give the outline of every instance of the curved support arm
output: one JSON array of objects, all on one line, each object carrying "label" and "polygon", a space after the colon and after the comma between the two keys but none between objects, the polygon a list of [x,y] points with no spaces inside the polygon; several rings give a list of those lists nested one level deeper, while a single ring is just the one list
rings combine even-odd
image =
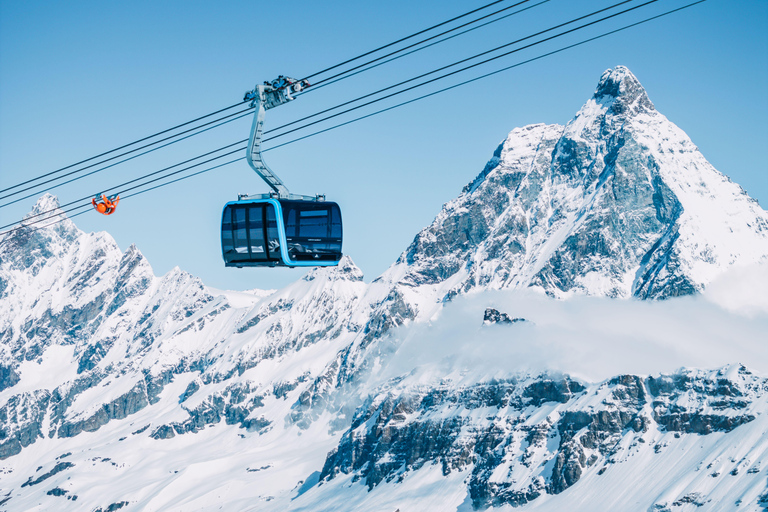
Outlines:
[{"label": "curved support arm", "polygon": [[276,80],[259,85],[252,91],[247,92],[244,99],[246,101],[251,100],[251,105],[256,107],[250,134],[246,158],[251,167],[273,190],[280,197],[288,197],[291,193],[282,181],[267,165],[264,161],[261,154],[261,141],[265,114],[266,110],[286,103],[294,99],[291,92],[299,92],[310,85],[306,80],[297,80],[280,75]]},{"label": "curved support arm", "polygon": [[289,190],[278,176],[265,163],[261,154],[261,142],[265,112],[263,86],[257,86],[257,91],[258,97],[256,100],[257,106],[252,125],[249,140],[246,157],[249,165],[279,196],[286,196],[290,194]]}]

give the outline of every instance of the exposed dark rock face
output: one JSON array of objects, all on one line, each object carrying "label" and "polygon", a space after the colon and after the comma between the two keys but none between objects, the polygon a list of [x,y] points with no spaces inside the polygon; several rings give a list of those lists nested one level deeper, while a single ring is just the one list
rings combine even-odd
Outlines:
[{"label": "exposed dark rock face", "polygon": [[[753,420],[755,416],[743,409],[768,391],[768,380],[757,378],[741,366],[735,373],[690,371],[644,379],[633,375],[618,376],[600,384],[587,386],[569,378],[545,375],[479,384],[463,388],[444,386],[387,391],[373,397],[357,410],[352,423],[335,450],[329,453],[320,476],[321,481],[330,481],[340,474],[351,474],[371,488],[385,482],[399,482],[425,465],[439,465],[444,475],[469,469],[468,486],[473,507],[479,510],[502,505],[521,506],[545,493],[558,494],[576,484],[588,470],[606,472],[619,456],[621,439],[629,437],[642,445],[644,435],[651,427],[693,435],[707,435],[713,432],[726,432]],[[498,476],[514,473],[516,477],[508,479]],[[716,411],[705,415],[698,413],[703,409]],[[532,415],[545,420],[532,423]],[[653,414],[648,414],[648,404],[653,405]],[[482,416],[472,413],[477,410],[484,411]]]},{"label": "exposed dark rock face", "polygon": [[19,377],[12,367],[4,365],[0,365],[0,391],[2,391],[13,386],[19,382]]},{"label": "exposed dark rock face", "polygon": [[169,439],[175,437],[175,433],[172,427],[168,425],[162,425],[153,431],[149,436],[155,439]]},{"label": "exposed dark rock face", "polygon": [[504,324],[509,324],[527,321],[523,318],[511,318],[505,313],[500,312],[493,308],[486,308],[483,319],[484,323],[489,324],[497,323]]},{"label": "exposed dark rock face", "polygon": [[88,418],[74,423],[65,422],[59,429],[58,434],[59,437],[72,437],[84,431],[89,433],[97,430],[111,420],[116,419],[122,419],[146,407],[149,403],[147,395],[146,386],[144,381],[140,381],[132,390],[107,404],[105,404],[94,414]]},{"label": "exposed dark rock face", "polygon": [[[398,261],[404,285],[438,287],[445,301],[473,289],[540,288],[550,296],[565,297],[575,293],[614,297],[662,299],[700,292],[710,279],[693,268],[725,268],[733,264],[743,223],[724,219],[720,227],[709,226],[707,209],[744,211],[749,220],[750,247],[737,256],[756,263],[768,252],[768,215],[741,190],[711,166],[684,133],[657,111],[637,78],[623,65],[604,72],[593,96],[566,126],[536,124],[513,130],[495,152],[480,174],[464,188],[459,197],[445,204],[431,225],[421,231]],[[712,201],[704,207],[703,196]]]},{"label": "exposed dark rock face", "polygon": [[51,477],[60,472],[75,466],[72,462],[58,462],[54,468],[35,479],[31,477],[21,486],[23,487],[36,485]]},{"label": "exposed dark rock face", "polygon": [[[273,423],[264,417],[250,418],[252,412],[263,406],[263,396],[253,394],[253,390],[248,384],[228,386],[225,390],[208,396],[201,404],[192,409],[184,408],[190,418],[182,422],[175,422],[155,428],[150,436],[155,439],[169,439],[178,434],[195,433],[210,425],[219,424],[222,420],[228,425],[238,425],[250,432],[257,432],[262,433]],[[282,383],[276,387],[275,396],[283,396],[295,388],[298,383],[305,380],[301,378],[294,382]]]},{"label": "exposed dark rock face", "polygon": [[98,508],[93,512],[114,512],[130,504],[128,501],[122,501],[116,502],[111,504],[104,508]]},{"label": "exposed dark rock face", "polygon": [[12,396],[0,410],[0,460],[20,453],[23,448],[33,443],[38,438],[43,436],[42,423],[52,395],[46,391],[35,391]]}]

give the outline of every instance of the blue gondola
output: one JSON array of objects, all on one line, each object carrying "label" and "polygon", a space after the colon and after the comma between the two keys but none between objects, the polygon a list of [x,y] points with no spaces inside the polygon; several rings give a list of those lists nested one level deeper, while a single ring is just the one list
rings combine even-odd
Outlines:
[{"label": "blue gondola", "polygon": [[292,200],[267,197],[263,198],[251,198],[227,203],[223,211],[221,236],[222,252],[226,267],[277,266],[330,266],[337,265],[342,255],[342,225],[340,208],[335,202],[314,200]]},{"label": "blue gondola", "polygon": [[337,203],[325,200],[324,196],[302,196],[291,194],[281,180],[266,164],[261,156],[260,144],[265,110],[293,100],[292,93],[299,92],[309,85],[305,80],[300,81],[281,76],[276,81],[265,83],[246,93],[245,100],[257,107],[252,126],[247,153],[248,163],[265,181],[273,189],[272,193],[253,196],[238,196],[238,200],[226,203],[222,214],[221,233],[222,254],[226,267],[325,266],[337,265],[342,256],[342,221],[340,208]]}]

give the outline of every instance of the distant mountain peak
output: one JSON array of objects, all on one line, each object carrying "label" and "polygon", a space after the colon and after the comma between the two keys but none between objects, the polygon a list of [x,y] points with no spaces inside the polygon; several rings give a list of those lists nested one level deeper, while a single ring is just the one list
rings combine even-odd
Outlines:
[{"label": "distant mountain peak", "polygon": [[634,74],[626,66],[618,66],[603,72],[593,96],[595,101],[608,107],[615,114],[621,114],[627,112],[635,114],[643,110],[650,111],[656,110],[644,88]]},{"label": "distant mountain peak", "polygon": [[362,271],[355,264],[349,255],[344,255],[337,266],[327,267],[315,267],[302,278],[305,281],[312,281],[320,277],[324,277],[332,281],[339,280],[358,281],[362,282],[364,276]]},{"label": "distant mountain peak", "polygon": [[663,298],[700,292],[715,277],[733,264],[749,264],[768,257],[768,213],[707,161],[686,134],[656,110],[638,79],[623,65],[603,72],[594,94],[565,126],[538,124],[512,130],[477,177],[456,199],[446,203],[432,224],[420,232],[392,270],[391,277],[410,287],[430,286],[436,297],[443,300],[472,290],[535,287],[560,298],[576,293],[612,297]]},{"label": "distant mountain peak", "polygon": [[29,213],[24,218],[24,221],[34,216],[36,221],[39,217],[48,218],[55,216],[65,216],[65,213],[61,210],[59,201],[56,195],[46,193],[37,200],[35,205]]},{"label": "distant mountain peak", "polygon": [[[48,239],[57,239],[65,245],[74,240],[78,235],[79,231],[76,226],[61,208],[58,198],[54,195],[47,193],[38,199],[31,211],[25,215],[19,225],[9,230],[6,234],[1,236],[0,252],[11,254],[15,253],[20,247],[29,244],[29,237]],[[14,257],[18,257],[17,253]]]}]

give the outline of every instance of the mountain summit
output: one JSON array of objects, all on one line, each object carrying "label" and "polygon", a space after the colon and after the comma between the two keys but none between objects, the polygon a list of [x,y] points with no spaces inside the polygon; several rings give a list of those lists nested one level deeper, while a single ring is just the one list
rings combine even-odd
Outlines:
[{"label": "mountain summit", "polygon": [[560,298],[575,293],[616,297],[663,298],[699,292],[717,275],[734,264],[750,264],[768,256],[768,214],[737,185],[713,168],[684,132],[657,111],[637,78],[624,66],[604,71],[594,94],[566,126],[538,124],[514,129],[495,151],[493,157],[456,200],[448,202],[432,224],[422,231],[399,260],[396,272],[411,286],[436,285],[445,298],[473,289],[535,287]]},{"label": "mountain summit", "polygon": [[[759,444],[768,428],[768,379],[737,363],[738,356],[763,365],[764,321],[729,316],[712,305],[695,319],[713,313],[712,333],[688,320],[685,341],[650,329],[679,317],[681,305],[628,301],[552,300],[542,295],[483,291],[535,288],[557,297],[580,294],[658,299],[697,292],[729,266],[763,260],[768,254],[768,214],[705,160],[685,134],[656,110],[638,80],[624,67],[604,72],[594,95],[566,126],[538,124],[512,130],[480,174],[421,231],[395,264],[369,285],[348,256],[336,267],[317,268],[282,290],[219,291],[176,267],[159,278],[135,245],[123,252],[108,233],[82,233],[70,219],[51,224],[61,210],[55,196],[43,196],[26,220],[50,215],[51,223],[23,226],[0,239],[0,504],[4,510],[258,510],[263,511],[474,510],[540,503],[544,510],[564,510],[599,499],[606,509],[624,509],[627,503],[644,503],[642,510],[688,510],[710,503],[767,503],[768,443]],[[586,360],[600,371],[599,382],[582,381],[560,372],[578,373]],[[636,355],[653,362],[641,370],[616,368]],[[695,360],[720,368],[667,371]],[[489,316],[487,306],[509,305]],[[710,359],[693,359],[692,351],[705,353]],[[565,310],[581,308],[577,320]]]},{"label": "mountain summit", "polygon": [[613,69],[606,70],[601,77],[592,99],[606,107],[614,114],[620,114],[624,112],[631,111],[633,115],[643,112],[655,111],[655,107],[648,97],[646,92],[636,77],[625,66],[618,66]]}]

